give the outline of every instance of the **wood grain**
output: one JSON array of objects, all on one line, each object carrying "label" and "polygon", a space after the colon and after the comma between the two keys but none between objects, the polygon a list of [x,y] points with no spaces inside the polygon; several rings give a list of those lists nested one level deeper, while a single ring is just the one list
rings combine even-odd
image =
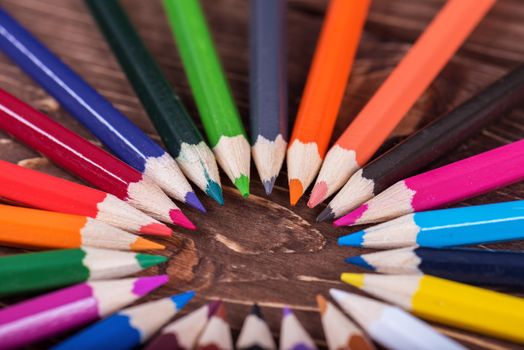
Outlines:
[{"label": "wood grain", "polygon": [[[353,269],[342,261],[344,257],[361,253],[355,249],[344,249],[336,247],[336,238],[348,230],[334,229],[328,224],[314,224],[314,218],[324,208],[308,209],[303,199],[296,208],[289,208],[285,173],[281,175],[272,196],[266,199],[257,175],[253,170],[253,195],[247,200],[241,199],[231,187],[225,187],[225,207],[220,207],[201,194],[209,213],[204,215],[188,208],[183,208],[200,228],[196,233],[178,232],[176,236],[162,241],[170,248],[163,253],[172,258],[168,264],[148,273],[168,272],[172,281],[150,297],[155,298],[191,288],[198,291],[198,299],[187,308],[192,310],[207,300],[221,298],[226,301],[231,324],[237,332],[252,301],[260,302],[274,335],[279,332],[281,307],[287,303],[297,310],[297,315],[321,347],[325,345],[314,298],[316,293],[326,294],[330,287],[350,289],[338,281],[339,273]],[[501,0],[414,107],[382,149],[386,149],[430,120],[447,111],[524,61],[524,3],[519,0]],[[158,138],[142,107],[91,18],[83,2],[79,0],[2,0],[1,4],[152,137]],[[443,0],[374,0],[336,128],[334,139],[362,107],[397,63],[442,4]],[[202,0],[238,106],[246,124],[248,119],[248,2],[244,0]],[[288,5],[289,45],[290,117],[295,116],[326,5],[324,0],[289,0]],[[159,1],[122,0],[123,4],[170,81],[176,88],[194,117],[197,112]],[[58,106],[56,102],[4,57],[0,54],[0,86],[99,144]],[[505,116],[432,166],[438,166],[524,137],[524,107]],[[0,133],[0,158],[70,179],[76,179],[4,135]],[[472,348],[493,349],[517,349],[516,345],[454,329],[438,326],[441,330]],[[518,184],[460,203],[466,205],[523,199],[524,184]],[[524,249],[523,242],[490,245],[489,248]],[[20,253],[20,249],[0,248],[0,254]],[[44,348],[50,343],[43,343],[33,348]],[[5,305],[17,300],[1,300]],[[230,185],[224,176],[223,184]]]}]

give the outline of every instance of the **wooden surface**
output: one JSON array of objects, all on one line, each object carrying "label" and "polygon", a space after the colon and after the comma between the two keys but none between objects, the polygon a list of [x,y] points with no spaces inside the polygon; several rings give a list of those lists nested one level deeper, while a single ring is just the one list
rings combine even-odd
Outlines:
[{"label": "wooden surface", "polygon": [[[187,308],[192,310],[206,300],[221,298],[225,300],[232,326],[237,331],[252,302],[257,301],[262,307],[274,335],[279,333],[281,307],[288,303],[321,346],[325,345],[314,297],[318,293],[326,294],[330,287],[349,289],[338,281],[339,273],[353,269],[343,262],[344,257],[361,253],[354,249],[337,248],[335,238],[349,230],[334,229],[328,224],[315,224],[314,219],[323,207],[309,210],[303,198],[295,209],[289,207],[285,173],[281,175],[272,196],[267,199],[252,165],[252,194],[246,201],[237,195],[224,175],[226,205],[221,208],[201,193],[200,197],[209,210],[207,215],[183,208],[199,227],[196,233],[183,232],[163,241],[169,248],[164,253],[172,258],[167,266],[149,272],[168,272],[171,276],[170,284],[153,294],[152,298],[194,288],[200,297]],[[149,134],[158,138],[142,107],[82,2],[78,0],[1,0],[3,6]],[[501,0],[411,111],[384,149],[438,115],[450,109],[524,60],[524,3],[520,0]],[[336,137],[375,91],[442,4],[443,0],[374,0],[336,129]],[[247,36],[248,0],[202,0],[237,103],[247,126],[248,114],[248,40]],[[288,2],[289,43],[290,117],[295,115],[326,5],[324,0],[293,0]],[[124,5],[169,79],[178,90],[193,116],[196,112],[184,73],[158,0],[124,0]],[[13,64],[0,54],[0,86],[49,114],[61,122],[97,142]],[[524,108],[505,116],[433,166],[444,164],[521,138],[524,134]],[[0,158],[71,179],[69,175],[28,149],[0,133]],[[516,345],[453,329],[437,326],[470,347],[491,349],[518,348]],[[524,184],[518,184],[466,201],[464,205],[523,199]],[[523,243],[508,243],[489,246],[497,248],[523,249]],[[0,253],[19,253],[19,249],[0,248]],[[2,300],[6,305],[16,300]]]}]

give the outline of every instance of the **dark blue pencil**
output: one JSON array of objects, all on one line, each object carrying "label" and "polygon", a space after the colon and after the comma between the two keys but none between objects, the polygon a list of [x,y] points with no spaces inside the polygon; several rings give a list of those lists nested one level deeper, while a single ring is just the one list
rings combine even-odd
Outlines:
[{"label": "dark blue pencil", "polygon": [[191,291],[125,309],[103,320],[98,322],[70,338],[53,348],[63,350],[69,349],[73,350],[93,350],[109,348],[113,350],[122,350],[133,349],[144,343],[153,335],[192,299],[195,293]]},{"label": "dark blue pencil", "polygon": [[251,0],[251,41],[250,45],[251,57],[250,65],[251,137],[253,158],[267,194],[271,193],[275,180],[279,173],[282,166],[286,151],[288,135],[287,126],[287,57],[286,44],[285,1],[277,0]]},{"label": "dark blue pencil", "polygon": [[346,262],[381,273],[402,275],[409,274],[428,274],[465,283],[480,285],[486,285],[518,289],[524,288],[524,252],[516,251],[498,251],[482,249],[442,249],[411,247],[373,253],[347,258]]},{"label": "dark blue pencil", "polygon": [[7,13],[0,7],[0,49],[59,102],[67,111],[87,128],[121,159],[142,173],[150,177],[169,195],[202,211],[206,211],[198,199],[173,158],[113,106],[78,75],[74,72]]}]

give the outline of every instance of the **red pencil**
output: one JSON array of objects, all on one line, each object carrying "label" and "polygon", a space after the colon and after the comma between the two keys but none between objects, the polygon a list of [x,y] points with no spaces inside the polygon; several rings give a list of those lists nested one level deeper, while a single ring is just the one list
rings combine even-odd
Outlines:
[{"label": "red pencil", "polygon": [[11,135],[77,176],[105,191],[110,193],[158,219],[167,222],[171,222],[190,229],[196,228],[180,210],[157,185],[137,171],[90,142],[64,127],[0,88],[0,129]]},{"label": "red pencil", "polygon": [[108,193],[66,180],[0,160],[0,197],[33,207],[56,212],[85,216],[97,219],[111,225],[128,231],[146,234],[169,235],[173,232],[170,228],[150,217],[123,201]]}]

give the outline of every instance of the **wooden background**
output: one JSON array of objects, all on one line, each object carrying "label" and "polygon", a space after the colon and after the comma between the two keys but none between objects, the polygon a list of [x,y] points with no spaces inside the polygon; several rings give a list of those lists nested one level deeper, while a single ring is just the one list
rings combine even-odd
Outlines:
[{"label": "wooden background", "polygon": [[[169,264],[147,273],[170,273],[171,282],[152,295],[151,299],[189,289],[198,290],[198,297],[186,310],[194,309],[207,300],[221,298],[226,301],[231,324],[236,334],[251,303],[256,301],[261,305],[275,337],[279,332],[281,307],[290,305],[320,346],[325,346],[314,297],[318,293],[326,294],[330,287],[351,289],[338,281],[339,272],[353,270],[342,261],[344,257],[361,253],[357,249],[337,248],[335,239],[349,230],[334,229],[328,224],[315,224],[314,219],[322,208],[308,209],[303,198],[296,208],[289,208],[285,171],[280,177],[272,196],[267,199],[252,165],[252,195],[246,200],[239,197],[224,176],[226,205],[221,208],[203,195],[199,196],[210,211],[205,215],[186,208],[186,212],[199,227],[196,233],[178,232],[175,237],[162,241],[170,247],[163,253],[171,257]],[[520,0],[500,0],[487,17],[410,112],[383,149],[388,147],[432,119],[450,109],[524,61],[524,3]],[[0,0],[5,8],[151,136],[158,138],[142,107],[81,0]],[[405,53],[442,4],[443,0],[374,0],[336,128],[335,138],[361,108]],[[240,112],[248,126],[248,0],[202,0]],[[323,0],[288,0],[290,117],[295,115],[326,6]],[[124,5],[159,63],[195,118],[197,114],[187,82],[159,1],[124,0]],[[95,142],[94,138],[68,116],[48,95],[2,55],[0,55],[0,86],[33,105]],[[524,134],[524,108],[504,116],[433,166],[448,163],[520,139]],[[0,134],[0,158],[70,179],[72,177],[5,135]],[[490,349],[517,348],[516,345],[441,326],[436,327],[470,347]],[[524,185],[518,184],[460,203],[464,205],[523,199]],[[507,243],[489,247],[523,249],[523,243]],[[0,248],[0,253],[10,254],[22,252],[17,249]],[[2,300],[6,305],[16,300]],[[46,347],[46,342],[35,347]]]}]

